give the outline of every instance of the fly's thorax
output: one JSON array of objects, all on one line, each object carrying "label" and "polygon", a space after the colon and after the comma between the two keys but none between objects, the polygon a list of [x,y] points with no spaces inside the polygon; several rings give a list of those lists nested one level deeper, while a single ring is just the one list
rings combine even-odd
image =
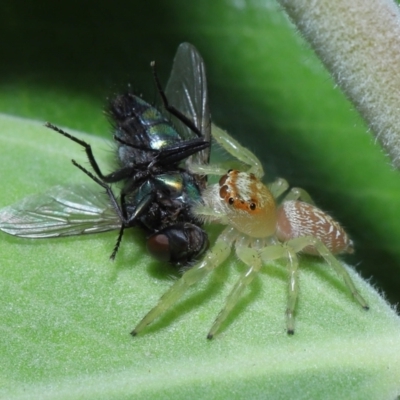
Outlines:
[{"label": "fly's thorax", "polygon": [[[316,238],[323,242],[328,249],[334,254],[349,253],[353,253],[353,244],[341,225],[326,213],[311,204],[300,201],[286,201],[278,207],[278,215],[276,235],[280,241],[284,242],[294,238],[305,236],[311,236]],[[308,246],[303,251],[309,254],[317,255],[319,253],[312,247]]]},{"label": "fly's thorax", "polygon": [[236,228],[239,231],[251,237],[266,237],[271,235],[275,232],[276,214],[276,207],[274,198],[269,190],[255,175],[235,170],[230,170],[226,175],[222,176],[219,182],[214,188],[215,202],[220,213],[225,215],[229,224]]},{"label": "fly's thorax", "polygon": [[173,199],[178,199],[184,203],[194,203],[201,202],[201,197],[200,190],[197,185],[194,178],[188,173],[183,171],[178,173],[167,173],[158,175],[153,178],[157,188],[167,194]]},{"label": "fly's thorax", "polygon": [[182,175],[178,173],[171,173],[167,174],[159,174],[153,178],[157,189],[163,190],[163,191],[167,192],[170,196],[175,197],[181,196],[184,189],[184,183]]}]

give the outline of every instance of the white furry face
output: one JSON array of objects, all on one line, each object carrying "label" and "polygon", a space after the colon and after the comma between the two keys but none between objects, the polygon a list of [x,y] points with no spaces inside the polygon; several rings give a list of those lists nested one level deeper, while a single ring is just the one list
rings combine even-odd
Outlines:
[{"label": "white furry face", "polygon": [[253,174],[242,172],[235,170],[230,170],[226,175],[222,176],[218,184],[212,186],[203,196],[204,201],[208,206],[212,207],[220,214],[226,217],[226,223],[231,225],[241,232],[249,236],[258,238],[270,236],[274,234],[276,222],[276,207],[274,199],[267,187]]}]

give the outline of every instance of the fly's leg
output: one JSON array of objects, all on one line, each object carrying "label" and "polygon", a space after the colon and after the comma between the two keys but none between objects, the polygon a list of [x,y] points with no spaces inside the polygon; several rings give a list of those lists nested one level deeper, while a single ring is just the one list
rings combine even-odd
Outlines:
[{"label": "fly's leg", "polygon": [[114,260],[118,251],[122,238],[124,231],[126,226],[129,226],[129,222],[126,215],[126,207],[124,197],[121,197],[121,206],[119,205],[117,200],[110,186],[95,176],[89,171],[83,167],[74,160],[72,160],[73,165],[78,168],[87,175],[94,181],[98,184],[105,189],[110,199],[112,205],[121,221],[121,225],[117,240],[112,253],[110,257],[111,260]]},{"label": "fly's leg", "polygon": [[256,276],[261,269],[262,263],[259,252],[255,249],[248,247],[248,238],[236,242],[236,253],[239,259],[245,263],[249,268],[239,279],[236,283],[227,297],[224,308],[220,312],[210,330],[207,336],[208,339],[212,339],[220,327],[239,300],[243,292]]},{"label": "fly's leg", "polygon": [[[110,257],[111,260],[115,260],[116,255],[119,249],[125,229],[125,223],[122,223],[118,234],[117,240],[115,244],[114,248]],[[120,210],[123,218],[122,221],[127,221],[126,205],[125,198],[125,194],[121,192],[120,201],[120,205],[121,203]]]},{"label": "fly's leg", "polygon": [[162,100],[165,109],[177,118],[184,124],[194,132],[198,137],[202,137],[202,133],[196,126],[192,120],[186,116],[173,106],[169,104],[168,100],[162,87],[157,74],[154,61],[152,61],[150,65],[152,69],[153,75],[154,80],[158,91]]},{"label": "fly's leg", "polygon": [[117,200],[110,186],[95,176],[89,171],[79,164],[74,160],[72,160],[73,165],[75,166],[87,175],[94,181],[98,184],[105,189],[110,199],[111,203],[122,222],[125,222],[124,215],[124,213],[119,205]]},{"label": "fly's leg", "polygon": [[261,162],[251,151],[244,147],[237,141],[233,138],[225,131],[213,124],[212,125],[212,136],[218,144],[234,157],[250,167],[246,172],[250,173],[254,173],[260,179],[264,174]]},{"label": "fly's leg", "polygon": [[90,145],[84,141],[77,138],[54,125],[46,121],[45,125],[46,127],[51,129],[59,133],[73,141],[84,147],[86,153],[91,166],[97,175],[100,179],[105,180],[105,177],[100,170],[100,169],[96,161],[94,156]]},{"label": "fly's leg", "polygon": [[161,297],[158,303],[138,324],[131,333],[134,336],[141,332],[143,329],[180,299],[190,286],[191,286],[200,280],[211,271],[220,265],[229,255],[232,244],[235,239],[236,233],[233,228],[228,227],[223,231],[210,251],[207,252],[203,260],[184,273],[180,279]]},{"label": "fly's leg", "polygon": [[294,312],[297,300],[299,290],[298,285],[298,260],[295,251],[291,247],[280,244],[267,247],[261,251],[261,257],[264,263],[267,264],[271,261],[282,258],[287,258],[289,267],[288,280],[288,294],[286,316],[287,334],[294,334]]},{"label": "fly's leg", "polygon": [[323,257],[329,266],[334,269],[337,274],[341,277],[353,296],[356,300],[365,310],[370,309],[368,305],[357,289],[345,267],[339,262],[336,258],[322,242],[316,238],[311,236],[306,236],[293,239],[286,242],[286,245],[293,249],[297,253],[301,251],[308,246],[314,247],[320,255],[322,257]]},{"label": "fly's leg", "polygon": [[161,150],[132,144],[127,142],[115,135],[114,136],[114,140],[124,145],[141,151],[154,153],[153,160],[149,163],[136,164],[136,168],[139,170],[146,170],[150,169],[155,165],[172,165],[178,163],[188,157],[210,146],[210,142],[199,138],[189,140],[165,147]]},{"label": "fly's leg", "polygon": [[94,156],[90,145],[84,141],[68,133],[54,125],[46,121],[45,126],[48,128],[53,130],[57,132],[80,145],[84,148],[90,164],[97,176],[103,181],[109,183],[117,182],[131,176],[136,171],[131,167],[126,167],[116,171],[108,175],[104,175],[101,171]]}]

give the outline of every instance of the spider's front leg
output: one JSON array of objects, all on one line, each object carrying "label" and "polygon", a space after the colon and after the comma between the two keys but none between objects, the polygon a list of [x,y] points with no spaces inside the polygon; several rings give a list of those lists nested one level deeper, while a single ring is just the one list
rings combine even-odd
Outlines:
[{"label": "spider's front leg", "polygon": [[230,154],[238,160],[251,167],[245,172],[253,173],[257,178],[261,178],[264,174],[263,168],[261,163],[259,159],[249,150],[243,146],[236,140],[232,137],[225,131],[213,124],[212,125],[212,136],[219,145]]},{"label": "spider's front leg", "polygon": [[214,165],[208,164],[201,164],[190,162],[192,163],[188,163],[188,169],[191,173],[201,175],[208,175],[221,176],[225,174],[226,174],[226,168],[223,167],[218,165],[212,164]]},{"label": "spider's front leg", "polygon": [[207,274],[222,263],[228,256],[230,252],[232,244],[236,238],[237,233],[233,228],[227,227],[219,236],[215,244],[210,251],[206,253],[203,260],[184,273],[180,279],[176,281],[172,287],[161,297],[158,303],[138,324],[131,333],[134,336],[143,330],[148,325],[165,311],[171,307],[185,293],[188,288],[203,278]]},{"label": "spider's front leg", "polygon": [[245,237],[236,241],[236,253],[239,259],[245,263],[249,268],[239,279],[236,283],[227,297],[224,308],[220,312],[210,330],[207,336],[208,339],[212,339],[215,334],[239,300],[243,292],[250,283],[251,283],[262,267],[262,261],[257,250],[249,247],[249,238]]},{"label": "spider's front leg", "polygon": [[314,205],[315,204],[308,192],[304,189],[298,187],[294,187],[290,189],[290,190],[285,196],[282,201],[282,202],[289,201],[299,201]]}]

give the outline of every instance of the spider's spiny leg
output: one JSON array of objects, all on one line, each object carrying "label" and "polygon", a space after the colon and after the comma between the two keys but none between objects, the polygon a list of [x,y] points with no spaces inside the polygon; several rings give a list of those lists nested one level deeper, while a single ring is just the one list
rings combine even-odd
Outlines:
[{"label": "spider's spiny leg", "polygon": [[155,319],[174,304],[186,291],[191,286],[200,280],[209,272],[220,265],[228,256],[233,242],[237,233],[233,228],[227,227],[220,235],[214,245],[209,252],[207,252],[203,260],[184,273],[180,279],[161,297],[158,303],[138,324],[131,333],[134,336],[141,331]]},{"label": "spider's spiny leg", "polygon": [[322,257],[323,257],[330,267],[332,267],[336,272],[344,281],[346,285],[350,291],[352,295],[365,310],[369,309],[368,305],[357,289],[345,267],[339,262],[331,252],[321,241],[314,237],[308,236],[292,239],[286,243],[297,252],[296,253],[302,250],[308,246],[313,246]]},{"label": "spider's spiny leg", "polygon": [[294,312],[297,301],[299,291],[298,276],[298,260],[295,251],[288,247],[287,250],[287,255],[289,263],[289,268],[288,291],[287,306],[286,315],[287,333],[293,336],[294,332]]},{"label": "spider's spiny leg", "polygon": [[274,197],[275,198],[279,197],[281,195],[289,188],[289,184],[288,183],[285,179],[281,178],[277,178],[276,180],[271,183],[267,185],[269,189]]},{"label": "spider's spiny leg", "polygon": [[307,191],[301,188],[297,187],[293,187],[286,195],[282,201],[298,200],[309,204],[316,205]]},{"label": "spider's spiny leg", "polygon": [[287,258],[289,263],[288,295],[286,314],[287,334],[294,334],[294,311],[298,295],[298,262],[296,252],[291,247],[280,244],[265,247],[267,248],[261,251],[261,256],[264,263],[267,264],[273,260],[281,258]]},{"label": "spider's spiny leg", "polygon": [[262,165],[260,161],[251,151],[244,147],[237,141],[233,138],[225,131],[212,124],[212,136],[219,145],[230,154],[237,159],[250,167],[246,172],[250,173],[254,173],[260,179],[264,174]]},{"label": "spider's spiny leg", "polygon": [[198,204],[193,207],[192,208],[192,212],[199,218],[208,221],[216,220],[220,223],[225,225],[229,225],[229,220],[226,214],[224,214],[220,211],[212,208],[212,207],[200,204]]},{"label": "spider's spiny leg", "polygon": [[239,300],[243,292],[259,272],[262,266],[262,262],[259,253],[256,249],[250,248],[249,249],[247,241],[237,241],[236,244],[237,248],[236,253],[239,259],[245,263],[249,268],[239,279],[236,283],[227,297],[224,308],[220,312],[210,330],[207,336],[208,339],[212,339],[215,334]]},{"label": "spider's spiny leg", "polygon": [[227,168],[221,167],[223,166],[208,164],[200,164],[192,162],[188,163],[187,167],[190,172],[195,174],[202,175],[212,175],[221,176],[226,174]]}]

